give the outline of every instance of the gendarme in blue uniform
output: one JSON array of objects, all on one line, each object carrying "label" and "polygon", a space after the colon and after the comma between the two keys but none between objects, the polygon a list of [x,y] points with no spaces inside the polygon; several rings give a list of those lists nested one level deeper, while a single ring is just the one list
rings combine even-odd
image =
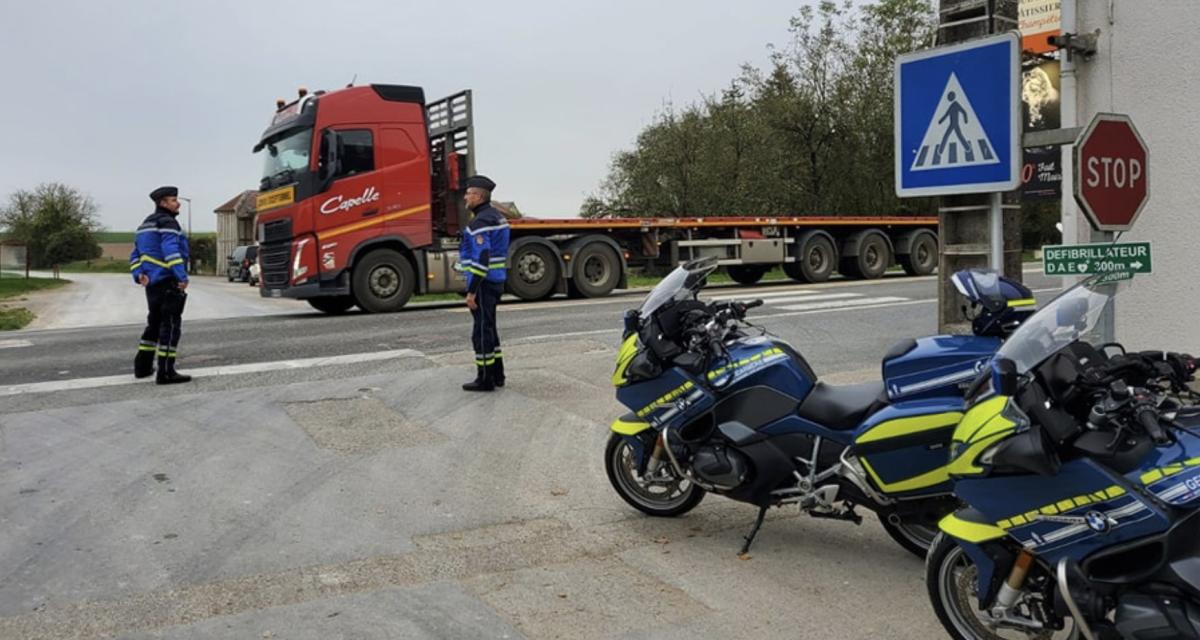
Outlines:
[{"label": "gendarme in blue uniform", "polygon": [[[474,385],[488,387],[504,385],[505,379],[502,353],[496,319],[496,310],[507,276],[506,260],[510,234],[507,219],[488,201],[473,207],[475,216],[464,231],[460,247],[460,264],[466,275],[468,293],[475,295],[477,309],[472,311],[474,322],[472,337],[477,373]],[[470,180],[467,186],[473,186]]]},{"label": "gendarme in blue uniform", "polygon": [[177,189],[173,187],[162,187],[151,193],[150,197],[156,204],[156,208],[136,230],[135,245],[130,257],[130,271],[135,284],[145,284],[148,309],[147,324],[142,334],[134,367],[136,377],[148,377],[153,371],[157,355],[157,382],[161,384],[189,381],[190,377],[178,374],[174,368],[181,331],[182,315],[187,296],[179,284],[188,282],[186,267],[189,260],[189,247],[188,240],[176,218],[177,213],[163,206],[164,199],[177,197]]}]

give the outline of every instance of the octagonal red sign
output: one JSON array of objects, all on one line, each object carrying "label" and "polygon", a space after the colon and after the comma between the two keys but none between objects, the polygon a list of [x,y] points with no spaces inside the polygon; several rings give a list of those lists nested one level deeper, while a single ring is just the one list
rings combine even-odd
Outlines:
[{"label": "octagonal red sign", "polygon": [[1094,228],[1103,231],[1124,231],[1130,229],[1149,198],[1148,147],[1127,115],[1099,113],[1092,121],[1076,143],[1074,151],[1074,193],[1076,200]]}]

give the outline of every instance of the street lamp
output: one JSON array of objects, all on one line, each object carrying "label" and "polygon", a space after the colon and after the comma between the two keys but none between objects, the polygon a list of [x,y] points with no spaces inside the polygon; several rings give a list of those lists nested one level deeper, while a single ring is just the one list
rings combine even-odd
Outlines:
[{"label": "street lamp", "polygon": [[[188,206],[187,233],[189,244],[192,239],[191,206],[192,203],[191,198],[185,197],[179,197],[178,199],[186,202]],[[189,251],[189,263],[187,266],[187,270],[190,274],[192,271],[192,261]]]}]

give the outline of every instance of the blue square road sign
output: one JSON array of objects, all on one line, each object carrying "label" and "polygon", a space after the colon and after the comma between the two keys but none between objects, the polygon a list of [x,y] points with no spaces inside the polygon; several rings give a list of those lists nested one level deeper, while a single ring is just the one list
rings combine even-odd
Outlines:
[{"label": "blue square road sign", "polygon": [[1021,163],[1020,40],[1016,31],[961,44],[916,52],[897,57],[895,68],[895,159],[896,193],[902,197],[1009,191],[1019,187]]}]

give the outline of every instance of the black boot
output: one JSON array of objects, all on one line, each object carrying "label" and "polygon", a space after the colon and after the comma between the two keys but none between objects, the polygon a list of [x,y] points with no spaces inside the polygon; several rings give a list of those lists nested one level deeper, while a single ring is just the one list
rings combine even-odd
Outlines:
[{"label": "black boot", "polygon": [[491,377],[496,387],[504,387],[506,379],[505,376],[503,359],[498,354],[492,367]]},{"label": "black boot", "polygon": [[156,380],[156,384],[174,384],[190,382],[191,376],[180,374],[174,368],[175,361],[174,357],[164,356],[159,356],[158,361],[158,373]]},{"label": "black boot", "polygon": [[155,350],[140,349],[135,357],[134,366],[134,376],[139,379],[148,377],[154,373]]},{"label": "black boot", "polygon": [[488,368],[484,366],[477,366],[477,376],[475,380],[471,382],[462,385],[462,389],[466,391],[493,391],[495,388],[488,374]]}]

